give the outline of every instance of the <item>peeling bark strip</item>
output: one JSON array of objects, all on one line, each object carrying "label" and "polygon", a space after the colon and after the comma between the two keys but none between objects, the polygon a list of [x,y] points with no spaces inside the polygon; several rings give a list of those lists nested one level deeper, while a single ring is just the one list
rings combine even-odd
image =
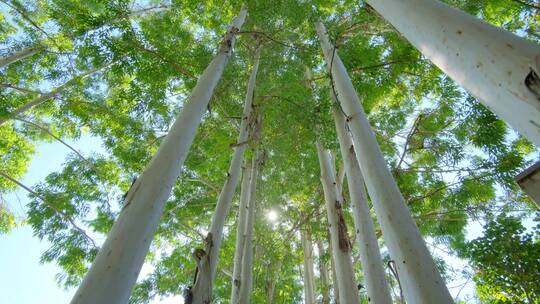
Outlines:
[{"label": "peeling bark strip", "polygon": [[[203,115],[226,65],[230,56],[230,52],[219,52],[202,74],[179,115],[151,161],[139,177],[140,183],[136,192],[130,200],[129,208],[123,208],[118,218],[114,224],[106,240],[73,298],[71,303],[84,304],[106,303],[115,304],[123,304],[128,303],[130,294],[138,276],[161,216],[165,203],[169,197],[173,186],[178,177]],[[246,17],[246,10],[242,9],[239,15],[233,22],[232,28],[240,28]],[[203,270],[205,265],[200,265]]]},{"label": "peeling bark strip", "polygon": [[537,59],[540,54],[540,45],[497,27],[491,25],[475,17],[435,0],[368,0],[367,2],[384,18],[390,23],[424,55],[449,76],[475,96],[485,105],[519,132],[533,142],[536,146],[540,146],[540,101],[535,93],[536,89],[527,88],[525,81],[532,69],[538,74],[540,73]]},{"label": "peeling bark strip", "polygon": [[[389,288],[385,278],[385,274],[379,249],[377,238],[375,234],[364,183],[364,179],[359,167],[351,137],[347,129],[345,117],[335,104],[333,108],[333,115],[341,153],[347,177],[347,180],[351,203],[356,236],[365,284],[368,297],[372,303],[383,304],[392,304],[392,300]],[[336,105],[337,101],[331,91],[331,97],[333,97]]]},{"label": "peeling bark strip", "polygon": [[[363,175],[367,177],[366,184],[389,250],[392,259],[399,261],[404,261],[408,263],[399,263],[398,270],[402,279],[406,299],[408,303],[435,303],[440,304],[453,303],[452,298],[446,287],[442,278],[439,273],[427,247],[407,207],[398,187],[389,170],[383,157],[375,136],[362,107],[361,102],[354,88],[343,63],[334,47],[330,43],[327,32],[322,23],[317,23],[317,29],[327,66],[335,83],[335,88],[339,102],[346,116],[350,117],[351,113],[358,113],[348,121],[353,137],[353,142],[356,148],[356,157],[359,163]],[[401,3],[410,1],[389,1],[393,3]],[[425,16],[418,16],[419,20]],[[417,9],[416,6],[409,9]],[[430,15],[430,11],[424,14]]]},{"label": "peeling bark strip", "polygon": [[340,223],[340,216],[342,221],[342,215],[340,210],[342,199],[341,193],[337,190],[335,170],[329,152],[323,149],[321,145],[317,142],[317,148],[321,171],[321,180],[323,187],[330,234],[330,240],[334,265],[337,284],[340,302],[350,304],[359,303],[359,296],[356,282],[354,276],[353,268],[350,249],[350,242],[346,233],[345,222]]},{"label": "peeling bark strip", "polygon": [[[208,252],[210,257],[209,261],[211,273],[210,280],[205,281],[201,280],[197,281],[193,289],[194,303],[199,304],[211,301],[212,296],[211,291],[216,271],[220,246],[222,241],[223,232],[225,221],[230,210],[233,197],[240,177],[243,154],[247,145],[235,146],[228,172],[228,177],[225,181],[217,202],[209,230],[213,238],[213,246]],[[255,89],[261,49],[259,46],[255,53],[253,68],[248,83],[243,112],[243,117],[247,117],[247,119],[242,119],[238,136],[237,143],[241,143],[249,139],[249,123],[253,110],[253,93]],[[234,28],[227,34],[234,39]],[[229,52],[221,49],[220,53],[227,53]],[[229,41],[228,37],[223,41]],[[245,9],[243,11],[245,18]]]}]

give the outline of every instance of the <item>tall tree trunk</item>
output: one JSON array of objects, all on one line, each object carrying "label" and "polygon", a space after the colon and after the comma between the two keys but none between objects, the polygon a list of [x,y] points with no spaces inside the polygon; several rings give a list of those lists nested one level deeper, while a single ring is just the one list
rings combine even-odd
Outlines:
[{"label": "tall tree trunk", "polygon": [[343,215],[342,206],[343,201],[341,195],[338,191],[336,181],[336,173],[329,152],[323,149],[321,145],[317,142],[317,147],[321,171],[321,180],[323,185],[332,246],[332,254],[335,264],[335,269],[340,301],[348,304],[359,303],[359,296],[357,286],[354,275],[351,256],[351,245]]},{"label": "tall tree trunk", "polygon": [[1,58],[0,59],[0,68],[7,66],[11,64],[29,57],[34,55],[41,51],[44,48],[40,46],[33,46],[21,50],[14,53],[14,54]]},{"label": "tall tree trunk", "polygon": [[279,274],[283,263],[283,259],[279,259],[276,264],[275,269],[274,268],[272,272],[271,266],[269,266],[269,271],[268,275],[270,278],[268,282],[267,281],[266,296],[266,304],[271,304],[273,303],[275,287],[277,282],[277,277]]},{"label": "tall tree trunk", "polygon": [[241,187],[240,201],[237,224],[237,228],[235,250],[233,271],[232,284],[231,303],[237,303],[239,298],[241,273],[244,243],[245,239],[246,223],[248,211],[248,203],[250,199],[250,183],[252,168],[251,163],[247,163],[243,171]]},{"label": "tall tree trunk", "polygon": [[304,286],[305,304],[315,304],[315,286],[314,275],[313,262],[314,264],[313,255],[313,246],[309,230],[305,231],[301,230],[301,241],[303,249],[304,263]]},{"label": "tall tree trunk", "polygon": [[[368,301],[379,304],[391,304],[392,300],[388,286],[386,281],[377,239],[375,234],[362,174],[356,158],[355,151],[351,138],[346,127],[345,117],[336,106],[334,106],[333,113],[342,156],[346,173],[348,186],[353,212],[353,217],[355,228],[356,239],[358,243],[361,264],[364,275],[366,288],[368,297]],[[331,95],[336,102],[335,97],[332,90]]]},{"label": "tall tree trunk", "polygon": [[0,118],[0,126],[10,119],[12,117],[14,117],[24,113],[29,110],[53,98],[64,91],[76,82],[84,79],[91,76],[100,71],[110,66],[110,64],[101,67],[92,69],[84,73],[73,78],[49,92],[48,93],[44,93],[23,105],[18,108],[14,111],[9,114],[4,118]]},{"label": "tall tree trunk", "polygon": [[86,304],[100,303],[123,304],[128,302],[132,288],[136,281],[156,229],[166,201],[179,174],[202,117],[206,110],[209,101],[232,52],[236,33],[244,22],[247,12],[243,8],[239,15],[234,21],[229,31],[224,38],[219,52],[203,73],[197,83],[185,105],[159,149],[145,170],[130,188],[124,201],[124,206],[118,218],[114,224],[106,240],[73,298],[71,303]]},{"label": "tall tree trunk", "polygon": [[257,151],[254,157],[252,166],[253,168],[251,176],[250,193],[247,223],[246,221],[245,239],[243,252],[242,267],[241,272],[239,302],[237,303],[245,304],[249,304],[252,289],[253,273],[253,233],[255,220],[256,204],[257,201],[256,196],[256,190],[259,172],[259,153]]},{"label": "tall tree trunk", "polygon": [[325,251],[322,240],[317,240],[316,243],[318,248],[319,256],[319,266],[320,282],[322,298],[322,304],[329,304],[330,302],[329,291],[329,275],[327,265],[323,257]]},{"label": "tall tree trunk", "polygon": [[342,108],[346,115],[353,137],[354,146],[357,147],[356,154],[362,172],[366,178],[366,184],[372,201],[391,256],[398,266],[398,271],[402,281],[407,302],[412,303],[454,303],[433,261],[425,243],[408,209],[396,183],[387,167],[379,146],[350,79],[344,66],[335,49],[329,41],[328,35],[322,23],[318,23],[317,28],[327,65],[331,72],[338,98]]},{"label": "tall tree trunk", "polygon": [[217,266],[219,250],[220,248],[225,221],[230,210],[232,200],[238,183],[244,151],[247,145],[249,134],[248,129],[252,122],[252,106],[255,88],[260,55],[260,45],[256,50],[253,64],[253,68],[249,79],[240,129],[237,144],[235,144],[234,151],[225,183],[219,196],[213,216],[209,232],[205,241],[205,255],[201,260],[202,267],[210,270],[209,274],[204,273],[200,268],[193,290],[193,303],[211,303],[211,292]]},{"label": "tall tree trunk", "polygon": [[540,46],[532,42],[505,30],[493,26],[475,17],[435,0],[368,0],[367,2],[397,29],[425,56],[458,83],[481,100],[484,104],[518,131],[540,147]]},{"label": "tall tree trunk", "polygon": [[337,277],[335,261],[333,257],[333,251],[331,238],[330,233],[330,229],[327,229],[327,240],[329,245],[330,261],[331,272],[332,274],[331,279],[330,286],[332,286],[333,295],[334,299],[334,303],[339,304],[340,304],[339,290],[336,277]]}]

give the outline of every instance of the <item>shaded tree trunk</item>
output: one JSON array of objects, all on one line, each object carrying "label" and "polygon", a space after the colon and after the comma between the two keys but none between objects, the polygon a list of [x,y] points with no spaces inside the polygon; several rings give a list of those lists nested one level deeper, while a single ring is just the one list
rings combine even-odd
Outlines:
[{"label": "shaded tree trunk", "polygon": [[246,14],[244,8],[235,20],[226,36],[218,53],[200,77],[193,91],[157,152],[145,170],[130,188],[124,200],[124,206],[119,216],[108,235],[106,240],[73,298],[71,303],[100,303],[123,304],[128,302],[131,291],[136,281],[155,232],[165,204],[170,194],[172,188],[180,172],[199,125],[215,88],[231,55],[236,33],[244,22]]},{"label": "shaded tree trunk", "polygon": [[319,266],[320,282],[322,298],[322,304],[329,304],[330,302],[329,290],[330,286],[329,281],[329,275],[327,265],[323,257],[325,251],[322,240],[317,240],[316,243],[318,248],[319,256]]},{"label": "shaded tree trunk", "polygon": [[0,59],[0,68],[4,67],[16,62],[32,56],[36,54],[44,48],[40,46],[32,46],[34,47],[29,47],[16,52],[14,54],[1,58]]},{"label": "shaded tree trunk", "polygon": [[328,151],[324,150],[318,142],[317,147],[321,171],[321,180],[323,185],[332,246],[332,255],[334,260],[336,277],[339,292],[340,302],[350,304],[359,303],[359,296],[356,282],[354,276],[351,255],[351,245],[343,215],[342,206],[343,201],[340,193],[338,193],[335,169]]},{"label": "shaded tree trunk", "polygon": [[248,162],[243,170],[241,188],[240,201],[237,224],[237,228],[235,250],[233,271],[232,284],[231,303],[238,303],[241,281],[241,277],[242,261],[246,227],[246,223],[248,212],[248,206],[250,198],[250,182],[252,170],[252,165]]},{"label": "shaded tree trunk", "polygon": [[227,216],[230,210],[231,204],[238,182],[240,176],[241,166],[244,151],[247,145],[249,134],[248,130],[253,122],[252,107],[260,55],[260,47],[258,47],[255,54],[253,67],[248,84],[239,136],[237,142],[234,146],[234,151],[225,183],[219,196],[213,216],[208,235],[205,242],[205,257],[201,259],[201,264],[208,264],[210,267],[203,266],[211,271],[209,274],[203,273],[199,268],[198,276],[193,289],[193,303],[198,304],[207,303],[211,303],[211,292],[217,266],[219,250],[222,240],[223,230]]},{"label": "shaded tree trunk", "polygon": [[254,157],[252,166],[253,168],[251,176],[248,213],[244,239],[245,239],[243,251],[242,267],[241,272],[239,302],[237,303],[245,304],[249,304],[253,283],[253,233],[255,220],[256,204],[256,192],[259,170],[259,153],[257,151]]},{"label": "shaded tree trunk", "polygon": [[[355,151],[351,138],[346,127],[345,117],[336,106],[333,107],[333,113],[342,156],[346,173],[348,186],[353,212],[353,217],[355,228],[356,239],[359,246],[360,259],[362,266],[368,298],[368,301],[379,304],[392,304],[392,300],[388,286],[386,281],[377,239],[375,234],[362,174],[356,158]],[[331,95],[336,102],[335,97],[332,90]]]},{"label": "shaded tree trunk", "polygon": [[277,281],[276,277],[279,275],[283,263],[283,259],[279,259],[281,260],[278,260],[274,270],[272,272],[270,265],[269,267],[269,271],[268,275],[270,278],[268,282],[267,281],[266,296],[266,303],[268,304],[272,304],[274,298],[275,288]]},{"label": "shaded tree trunk", "polygon": [[375,209],[378,220],[391,256],[398,266],[398,272],[401,277],[407,302],[412,303],[453,303],[453,301],[420,233],[408,209],[396,183],[387,167],[379,146],[346,70],[334,47],[330,44],[328,35],[322,23],[317,23],[317,29],[328,68],[331,69],[332,80],[341,106],[346,115],[356,149],[356,155],[362,172],[366,179],[366,184]]},{"label": "shaded tree trunk", "polygon": [[425,56],[458,83],[478,98],[489,108],[519,132],[540,147],[540,46],[532,42],[505,30],[493,26],[475,17],[435,0],[367,0],[369,4],[387,20]]},{"label": "shaded tree trunk", "polygon": [[313,262],[314,264],[313,255],[313,246],[311,238],[310,232],[301,230],[301,241],[303,249],[304,265],[304,304],[315,304],[315,286],[314,275]]}]

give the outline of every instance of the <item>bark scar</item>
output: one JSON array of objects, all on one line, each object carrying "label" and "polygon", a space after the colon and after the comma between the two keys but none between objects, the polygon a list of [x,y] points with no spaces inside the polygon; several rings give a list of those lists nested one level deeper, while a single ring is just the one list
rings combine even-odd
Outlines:
[{"label": "bark scar", "polygon": [[344,251],[345,252],[349,252],[351,246],[349,237],[348,236],[347,227],[344,220],[342,208],[341,203],[338,201],[335,202],[335,207],[336,213],[338,220],[338,230],[339,246],[340,250]]},{"label": "bark scar", "polygon": [[124,204],[123,209],[125,209],[130,204],[139,188],[141,184],[141,177],[138,177],[133,183],[127,193],[124,200]]}]

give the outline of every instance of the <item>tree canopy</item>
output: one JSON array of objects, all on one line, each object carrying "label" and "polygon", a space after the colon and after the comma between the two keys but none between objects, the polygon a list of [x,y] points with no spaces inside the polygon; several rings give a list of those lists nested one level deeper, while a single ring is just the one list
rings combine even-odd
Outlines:
[{"label": "tree canopy", "polygon": [[[215,92],[166,207],[146,261],[154,270],[137,284],[131,299],[133,303],[144,303],[155,297],[179,295],[192,283],[195,267],[191,252],[202,245],[230,162],[241,119],[244,98],[258,40],[263,43],[254,102],[263,119],[260,140],[249,143],[245,158],[250,160],[256,146],[265,154],[257,195],[258,206],[255,226],[253,303],[265,303],[271,290],[275,303],[292,303],[302,301],[301,267],[303,258],[299,230],[310,230],[313,239],[323,241],[327,250],[327,224],[315,142],[319,140],[341,160],[333,119],[330,81],[313,23],[323,20],[359,95],[388,165],[425,239],[434,249],[439,246],[471,262],[479,299],[488,303],[540,303],[540,292],[530,285],[538,275],[538,234],[526,232],[520,221],[538,222],[533,202],[520,190],[513,178],[531,164],[539,151],[438,69],[368,5],[360,1],[190,1],[2,0],[0,4],[0,53],[1,57],[27,56],[0,68],[0,233],[8,233],[16,224],[29,224],[38,238],[50,240],[51,246],[42,256],[42,261],[58,264],[63,271],[57,275],[59,284],[69,287],[78,286],[120,210],[125,193],[153,156],[198,79],[211,60],[229,23],[245,3],[249,15],[237,38],[234,53]],[[445,0],[449,4],[495,25],[539,43],[540,6],[534,0]],[[19,182],[26,173],[40,142],[59,142],[72,152],[61,169],[34,186]],[[233,208],[226,221],[214,291],[216,303],[227,303],[230,293],[238,208]],[[25,187],[31,200],[24,223],[16,222],[4,195],[18,187]],[[100,139],[106,154],[83,155],[64,140],[90,136]],[[485,236],[466,241],[467,224],[478,221],[487,222]],[[440,257],[437,263],[449,282],[457,275]],[[276,221],[265,217],[270,210],[280,215]],[[363,276],[359,264],[354,264],[358,282]],[[384,239],[376,225],[379,242],[384,249]],[[352,216],[345,212],[346,223],[352,227]],[[318,258],[328,262],[329,256],[321,251]],[[313,71],[310,79],[304,74],[306,69]],[[384,259],[390,264],[387,251],[383,250]],[[351,207],[345,198],[345,210]]]}]

